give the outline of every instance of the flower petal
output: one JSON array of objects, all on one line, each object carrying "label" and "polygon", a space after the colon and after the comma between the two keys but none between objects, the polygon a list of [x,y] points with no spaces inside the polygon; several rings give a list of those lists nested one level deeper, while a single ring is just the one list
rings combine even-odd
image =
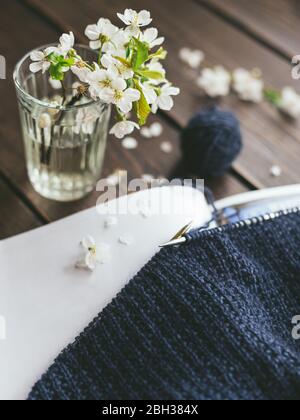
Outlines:
[{"label": "flower petal", "polygon": [[94,271],[96,267],[97,261],[96,257],[93,254],[89,253],[88,253],[85,258],[85,260],[86,266],[89,270]]},{"label": "flower petal", "polygon": [[170,111],[174,105],[174,102],[171,96],[160,96],[158,99],[158,104],[160,109],[168,111]]},{"label": "flower petal", "polygon": [[151,48],[153,48],[153,47],[162,45],[164,43],[165,39],[164,37],[160,37],[158,38],[151,43]]},{"label": "flower petal", "polygon": [[114,103],[114,90],[113,90],[110,88],[103,88],[99,93],[99,95],[100,99],[106,103],[111,104],[109,103]]},{"label": "flower petal", "polygon": [[119,77],[114,80],[113,79],[112,86],[113,88],[119,91],[124,91],[126,89],[127,85],[125,80]]},{"label": "flower petal", "polygon": [[119,13],[117,15],[126,25],[130,25],[137,17],[137,12],[131,9],[126,9],[123,15]]},{"label": "flower petal", "polygon": [[131,101],[128,101],[124,96],[122,99],[117,102],[117,104],[120,110],[125,114],[129,113],[132,109],[133,106]]},{"label": "flower petal", "polygon": [[149,25],[152,21],[150,12],[146,10],[143,10],[138,13],[138,25],[141,26],[145,26]]},{"label": "flower petal", "polygon": [[143,36],[143,40],[149,44],[151,44],[158,36],[158,30],[155,28],[149,28],[144,32]]},{"label": "flower petal", "polygon": [[39,51],[33,51],[30,56],[30,59],[33,61],[43,61],[45,57],[43,52]]},{"label": "flower petal", "polygon": [[60,54],[60,49],[56,47],[49,47],[45,49],[44,54],[46,57],[52,53]]},{"label": "flower petal", "polygon": [[137,89],[129,88],[125,91],[124,96],[124,98],[128,101],[134,102],[139,100],[141,96],[141,94]]},{"label": "flower petal", "polygon": [[122,139],[127,135],[131,134],[134,130],[135,128],[139,129],[139,125],[137,123],[130,121],[122,121],[115,124],[110,131],[110,134],[115,135],[118,139]]},{"label": "flower petal", "polygon": [[100,40],[96,40],[94,41],[90,41],[89,45],[91,49],[97,50],[100,49],[101,45],[101,44]]},{"label": "flower petal", "polygon": [[32,73],[36,73],[42,70],[43,68],[43,62],[35,62],[30,64],[30,70]]},{"label": "flower petal", "polygon": [[176,96],[180,94],[180,89],[176,87],[168,86],[163,88],[163,95],[170,96]]},{"label": "flower petal", "polygon": [[98,27],[98,25],[94,24],[92,25],[88,25],[85,31],[85,35],[92,41],[95,41],[99,39],[100,33]]},{"label": "flower petal", "polygon": [[131,137],[125,137],[122,142],[122,146],[126,149],[131,150],[136,149],[138,146],[138,142],[135,138]]},{"label": "flower petal", "polygon": [[155,123],[153,123],[149,128],[150,132],[153,137],[158,137],[162,135],[163,131],[163,127],[161,123],[157,122]]},{"label": "flower petal", "polygon": [[50,62],[45,61],[43,62],[42,63],[42,72],[43,74],[47,71],[49,70],[51,64],[50,63]]},{"label": "flower petal", "polygon": [[64,33],[60,38],[60,44],[64,51],[67,51],[74,47],[75,40],[73,32],[69,32],[69,34]]},{"label": "flower petal", "polygon": [[83,239],[81,242],[82,246],[86,249],[90,249],[90,248],[95,246],[96,243],[93,237],[89,235],[84,238]]},{"label": "flower petal", "polygon": [[133,236],[129,234],[126,234],[122,235],[119,239],[119,243],[126,246],[129,246],[133,244],[134,240]]}]

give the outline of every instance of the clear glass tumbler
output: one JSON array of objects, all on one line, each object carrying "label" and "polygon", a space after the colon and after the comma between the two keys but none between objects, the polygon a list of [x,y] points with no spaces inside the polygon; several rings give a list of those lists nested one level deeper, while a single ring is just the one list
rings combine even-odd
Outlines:
[{"label": "clear glass tumbler", "polygon": [[[30,59],[30,52],[17,64],[14,74],[14,79],[17,92],[24,140],[28,174],[31,182],[36,191],[44,197],[59,201],[73,201],[81,198],[93,190],[101,174],[106,148],[107,137],[111,108],[100,101],[96,102],[84,95],[78,96],[78,79],[70,72],[66,73],[64,85],[68,87],[63,91],[61,84],[49,80],[49,74],[40,72],[35,74],[29,71]],[[97,59],[94,51],[84,46],[75,46],[79,54],[84,60],[92,62]],[[43,50],[51,45],[38,48]]]}]

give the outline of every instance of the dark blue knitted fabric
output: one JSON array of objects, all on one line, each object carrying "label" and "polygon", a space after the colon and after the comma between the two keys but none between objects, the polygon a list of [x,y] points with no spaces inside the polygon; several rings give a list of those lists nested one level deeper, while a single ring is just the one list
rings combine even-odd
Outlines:
[{"label": "dark blue knitted fabric", "polygon": [[292,318],[300,312],[300,212],[272,220],[241,227],[228,227],[220,231],[196,233],[188,245],[173,249],[165,249],[153,258],[92,323],[57,359],[51,368],[34,387],[29,397],[33,400],[146,399],[261,399],[265,400],[300,399],[300,343],[292,339]]}]

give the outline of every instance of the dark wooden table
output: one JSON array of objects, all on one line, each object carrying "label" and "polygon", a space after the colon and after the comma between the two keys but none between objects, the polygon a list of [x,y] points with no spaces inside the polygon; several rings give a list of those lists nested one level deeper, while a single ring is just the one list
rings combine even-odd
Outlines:
[{"label": "dark wooden table", "polygon": [[[126,2],[119,0],[2,0],[1,4],[0,27],[0,54],[7,58],[7,81],[0,80],[0,96],[1,100],[0,123],[0,240],[58,219],[96,204],[97,192],[76,203],[61,204],[44,199],[34,192],[27,178],[22,140],[12,75],[14,66],[20,57],[32,48],[56,41],[61,32],[72,30],[80,42],[86,42],[83,32],[87,24],[93,23],[101,16],[110,18],[113,22],[117,22],[116,13],[127,6],[138,10],[144,8],[151,10],[157,27],[165,37],[169,54],[167,65],[170,79],[182,89],[181,97],[176,98],[176,107],[168,114],[161,113],[156,118],[164,125],[164,135],[158,142],[141,141],[137,151],[127,151],[112,137],[109,142],[104,173],[105,177],[118,168],[129,170],[130,178],[146,174],[171,177],[180,159],[179,134],[191,116],[208,102],[195,87],[196,73],[182,66],[178,58],[179,49],[186,46],[203,50],[209,64],[222,64],[232,70],[240,66],[248,68],[260,67],[264,74],[264,78],[269,85],[278,88],[288,85],[300,88],[300,83],[291,79],[291,56],[300,53],[300,2],[295,0],[131,0]],[[241,120],[245,145],[244,150],[229,174],[220,179],[207,180],[208,185],[212,188],[218,198],[249,190],[299,182],[300,144],[299,124],[282,117],[267,104],[251,105],[242,103],[233,96],[221,101],[221,106],[233,110]],[[159,141],[170,140],[176,150],[170,155],[161,154]],[[270,177],[270,167],[277,163],[284,169],[280,178]]]}]

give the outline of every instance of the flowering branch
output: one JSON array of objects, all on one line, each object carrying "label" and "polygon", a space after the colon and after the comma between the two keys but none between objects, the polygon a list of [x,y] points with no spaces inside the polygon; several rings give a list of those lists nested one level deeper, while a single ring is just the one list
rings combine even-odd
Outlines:
[{"label": "flowering branch", "polygon": [[[127,8],[123,14],[117,14],[126,27],[121,29],[114,25],[107,19],[100,18],[98,23],[86,27],[85,34],[90,42],[90,48],[98,51],[98,62],[89,63],[81,58],[74,47],[75,40],[72,32],[61,36],[58,47],[49,47],[44,51],[36,51],[31,54],[32,63],[29,68],[34,73],[40,71],[49,72],[51,80],[61,82],[65,92],[67,88],[64,84],[66,73],[70,71],[77,76],[80,81],[78,92],[89,96],[96,101],[100,99],[104,103],[114,105],[116,112],[117,122],[110,131],[119,139],[146,124],[150,112],[155,113],[160,109],[170,111],[174,104],[172,97],[179,94],[180,90],[172,85],[166,78],[166,73],[160,61],[166,59],[167,53],[162,46],[165,38],[159,37],[157,28],[148,28],[143,32],[142,28],[149,25],[152,21],[150,13],[145,10],[138,12]],[[128,120],[128,113],[133,110],[136,117],[136,122]]]}]

